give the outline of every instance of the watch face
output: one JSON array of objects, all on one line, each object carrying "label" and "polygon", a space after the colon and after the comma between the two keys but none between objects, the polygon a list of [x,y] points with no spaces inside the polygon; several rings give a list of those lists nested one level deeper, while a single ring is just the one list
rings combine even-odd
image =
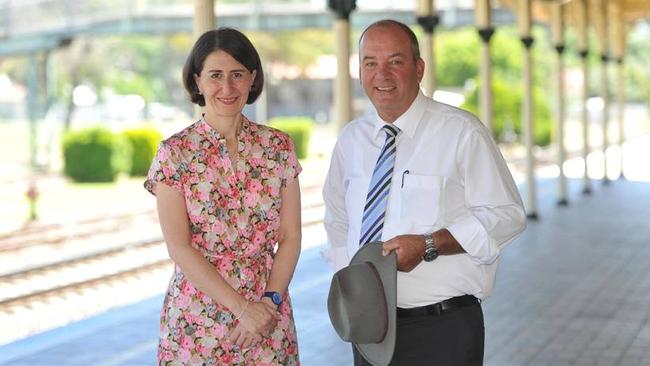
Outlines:
[{"label": "watch face", "polygon": [[269,297],[274,304],[276,305],[280,305],[282,302],[282,296],[277,292],[265,292],[264,295],[264,297]]},{"label": "watch face", "polygon": [[428,250],[426,251],[424,256],[423,259],[425,262],[429,262],[432,261],[437,258],[438,254],[437,249],[436,251],[434,247],[433,250]]}]

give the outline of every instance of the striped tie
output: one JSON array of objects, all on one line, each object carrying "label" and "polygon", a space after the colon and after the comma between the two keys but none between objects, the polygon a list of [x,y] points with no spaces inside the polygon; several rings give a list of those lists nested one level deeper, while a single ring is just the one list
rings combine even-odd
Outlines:
[{"label": "striped tie", "polygon": [[382,128],[386,134],[386,139],[374,169],[367,196],[363,216],[361,228],[360,246],[370,242],[380,240],[383,227],[386,208],[394,166],[396,149],[396,138],[401,129],[390,124],[386,124]]}]

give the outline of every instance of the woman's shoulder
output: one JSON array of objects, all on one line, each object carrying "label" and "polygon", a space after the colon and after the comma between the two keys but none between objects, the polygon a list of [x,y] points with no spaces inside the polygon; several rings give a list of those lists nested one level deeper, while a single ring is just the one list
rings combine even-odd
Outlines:
[{"label": "woman's shoulder", "polygon": [[288,144],[292,143],[290,136],[285,132],[271,126],[257,123],[251,121],[250,124],[253,134],[258,137],[259,142],[263,144],[272,147],[276,147],[280,149],[286,148]]},{"label": "woman's shoulder", "polygon": [[189,140],[196,140],[198,133],[197,127],[201,121],[197,121],[164,139],[162,140],[161,144],[169,148],[172,148],[180,146],[184,146],[188,145],[185,142]]}]

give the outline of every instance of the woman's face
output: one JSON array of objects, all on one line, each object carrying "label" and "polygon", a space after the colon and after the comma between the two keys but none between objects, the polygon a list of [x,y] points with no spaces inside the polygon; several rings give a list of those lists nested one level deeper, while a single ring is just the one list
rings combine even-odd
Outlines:
[{"label": "woman's face", "polygon": [[256,71],[249,72],[247,68],[233,58],[230,54],[221,50],[217,50],[208,55],[204,62],[203,67],[199,75],[194,75],[195,80],[200,92],[204,97],[205,101],[206,114],[214,116],[231,117],[239,115],[246,104],[250,90],[256,75]]}]

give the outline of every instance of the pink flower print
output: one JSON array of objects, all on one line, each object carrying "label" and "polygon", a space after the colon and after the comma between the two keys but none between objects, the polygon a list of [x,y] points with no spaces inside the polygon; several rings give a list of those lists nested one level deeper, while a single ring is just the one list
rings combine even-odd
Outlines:
[{"label": "pink flower print", "polygon": [[171,351],[166,349],[162,352],[161,357],[163,361],[173,361],[174,357],[172,352]]},{"label": "pink flower print", "polygon": [[198,218],[198,217],[202,216],[203,206],[200,202],[196,201],[191,201],[187,208],[190,219]]},{"label": "pink flower print", "polygon": [[246,245],[244,249],[244,255],[248,257],[253,256],[259,249],[259,247],[255,245]]},{"label": "pink flower print", "polygon": [[197,292],[193,285],[188,281],[184,281],[182,286],[181,289],[181,293],[188,295],[193,295]]},{"label": "pink flower print", "polygon": [[252,240],[254,245],[258,248],[264,242],[265,236],[263,232],[256,231],[253,236],[253,238]]},{"label": "pink flower print", "polygon": [[212,154],[208,157],[207,164],[208,162],[208,167],[214,169],[220,168],[223,166],[222,161],[216,154]]},{"label": "pink flower print", "polygon": [[222,221],[218,220],[212,224],[211,231],[216,234],[219,235],[223,234],[224,233],[226,229],[226,225]]},{"label": "pink flower print", "polygon": [[259,159],[261,159],[264,151],[263,145],[261,144],[255,144],[251,146],[250,153],[251,157],[257,161]]},{"label": "pink flower print", "polygon": [[251,179],[248,183],[246,189],[249,191],[254,192],[256,193],[260,191],[263,187],[259,180],[255,179]]},{"label": "pink flower print", "polygon": [[231,271],[233,268],[232,264],[230,261],[226,260],[220,260],[217,266],[219,273],[223,275],[227,275],[229,271]]},{"label": "pink flower print", "polygon": [[272,349],[268,348],[266,348],[262,351],[261,360],[264,362],[270,364],[275,357],[275,353]]},{"label": "pink flower print", "polygon": [[191,300],[191,297],[186,294],[181,293],[176,299],[176,306],[182,309],[185,309],[189,304]]},{"label": "pink flower print", "polygon": [[184,363],[188,362],[190,360],[191,356],[191,354],[189,350],[184,348],[182,348],[178,350],[178,360]]},{"label": "pink flower print", "polygon": [[190,366],[200,366],[205,365],[205,363],[198,354],[194,354],[191,359],[190,362]]},{"label": "pink flower print", "polygon": [[192,185],[198,184],[200,181],[199,176],[194,174],[193,174],[188,177],[187,182],[191,184]]},{"label": "pink flower print", "polygon": [[184,349],[193,349],[195,346],[194,342],[192,337],[186,336],[182,336],[180,346]]},{"label": "pink flower print", "polygon": [[211,329],[210,334],[217,339],[219,339],[223,338],[226,333],[227,329],[224,325],[219,323],[215,323]]},{"label": "pink flower print", "polygon": [[[200,344],[201,345],[197,345],[196,349],[203,358],[210,356],[211,352],[211,349],[204,346]],[[200,362],[199,364],[201,364]]]},{"label": "pink flower print", "polygon": [[212,169],[208,169],[206,168],[203,172],[203,176],[206,182],[211,183],[212,183],[216,180],[216,176],[214,171]]},{"label": "pink flower print", "polygon": [[206,332],[204,327],[202,326],[198,326],[196,329],[195,336],[201,338],[202,338],[206,336]]},{"label": "pink flower print", "polygon": [[163,175],[166,177],[171,177],[175,174],[175,170],[169,165],[164,165],[162,168]]},{"label": "pink flower print", "polygon": [[247,207],[255,207],[256,204],[260,197],[255,191],[247,191],[244,197],[244,205]]},{"label": "pink flower print", "polygon": [[201,182],[196,185],[196,188],[197,198],[202,201],[208,200],[210,192],[211,192],[212,185],[210,183],[206,182]]},{"label": "pink flower print", "polygon": [[255,273],[251,268],[247,267],[243,267],[241,270],[241,277],[242,281],[249,282],[253,281],[255,276]]}]

